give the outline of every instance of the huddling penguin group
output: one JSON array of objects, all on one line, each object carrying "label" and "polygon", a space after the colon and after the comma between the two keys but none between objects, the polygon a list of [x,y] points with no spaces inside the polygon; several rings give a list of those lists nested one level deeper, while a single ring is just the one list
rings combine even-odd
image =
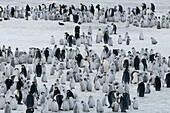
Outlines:
[{"label": "huddling penguin group", "polygon": [[[106,7],[107,8],[103,8],[98,4],[97,3],[96,7],[92,4],[89,6],[83,5],[85,4],[80,3],[80,6],[76,8],[74,5],[69,6],[62,4],[64,5],[58,5],[55,3],[53,3],[49,5],[42,4],[37,6],[31,7],[31,6],[27,4],[25,8],[24,7],[20,8],[19,6],[11,7],[8,5],[5,7],[0,6],[0,21],[2,21],[1,17],[5,20],[9,20],[11,18],[21,19],[25,18],[27,21],[31,15],[33,21],[34,20],[50,20],[54,21],[55,20],[59,20],[65,22],[72,22],[81,24],[84,23],[89,23],[93,21],[94,20],[98,20],[99,23],[103,23],[105,24],[108,22],[126,22],[126,27],[129,27],[131,23],[133,26],[145,28],[151,28],[156,26],[158,28],[156,29],[166,28],[170,28],[170,12],[167,12],[167,14],[163,14],[162,17],[158,16],[158,18],[155,14],[156,9],[154,4],[152,2],[149,7],[144,3],[141,4],[141,7],[136,6],[136,7],[131,9],[129,6],[127,10],[124,9],[122,5],[114,6],[114,8],[110,8]],[[64,23],[59,22],[59,25],[64,25]]]},{"label": "huddling penguin group", "polygon": [[[55,37],[51,36],[50,42],[53,46],[53,48],[48,47],[40,48],[30,47],[28,52],[16,48],[13,52],[13,48],[3,45],[0,49],[0,110],[4,110],[4,113],[12,113],[13,110],[17,110],[21,106],[26,106],[26,113],[33,113],[34,111],[44,113],[64,111],[73,111],[73,113],[78,113],[95,111],[98,113],[104,113],[106,106],[113,112],[127,112],[129,109],[138,110],[138,98],[151,93],[151,87],[153,86],[156,91],[160,91],[164,87],[170,88],[170,59],[163,56],[158,52],[154,52],[154,49],[143,48],[139,51],[136,50],[134,46],[129,52],[122,49],[113,48],[113,39],[109,36],[117,34],[117,27],[113,22],[111,25],[107,25],[104,29],[99,28],[97,32],[96,41],[92,36],[92,26],[89,26],[87,34],[84,32],[80,33],[80,26],[75,26],[74,35],[70,35],[67,31],[63,38],[59,40],[59,45],[56,46]],[[100,5],[97,5],[95,10],[92,4],[89,8],[81,3],[79,8],[75,8],[73,5],[69,8],[65,5],[56,6],[56,4],[50,4],[48,9],[44,4],[34,8],[32,8],[28,5],[20,10],[19,7],[11,8],[8,5],[4,10],[1,6],[0,16],[7,20],[11,17],[18,18],[28,18],[31,14],[34,20],[38,20],[38,18],[48,20],[53,20],[74,21],[75,23],[92,22],[93,17],[101,23],[122,21],[123,22],[127,21],[127,27],[131,24],[138,26],[141,21],[141,27],[152,27],[156,26],[160,28],[165,28],[162,26],[169,26],[169,15],[160,22],[154,15],[155,9],[154,3],[149,10],[143,2],[141,10],[137,7],[131,10],[128,7],[128,19],[126,19],[126,14],[122,6],[106,9],[100,9]],[[127,31],[124,38],[119,34],[118,40],[118,44],[122,44],[126,40],[126,45],[130,45],[131,40]],[[136,92],[137,90],[138,97],[131,97],[130,90],[130,84],[137,86]],[[103,45],[101,53],[96,52],[92,47],[99,43]],[[86,95],[90,92],[95,93],[101,93],[101,97],[96,99],[93,95]],[[142,31],[139,36],[139,40],[145,40]],[[152,36],[151,38],[152,44],[157,44],[157,42]],[[83,99],[81,93],[88,97],[88,100]],[[84,47],[83,51],[82,51],[80,47]]]}]

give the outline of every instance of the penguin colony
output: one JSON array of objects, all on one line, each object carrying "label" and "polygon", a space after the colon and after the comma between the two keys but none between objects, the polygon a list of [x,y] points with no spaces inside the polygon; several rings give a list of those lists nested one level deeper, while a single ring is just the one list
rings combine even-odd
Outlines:
[{"label": "penguin colony", "polygon": [[[7,47],[4,44],[0,49],[0,109],[5,111],[3,113],[12,113],[13,110],[17,110],[19,106],[26,106],[26,113],[39,112],[44,113],[64,111],[71,111],[74,113],[90,112],[94,110],[98,113],[104,113],[106,107],[114,112],[127,112],[131,108],[134,110],[138,110],[139,104],[137,99],[146,95],[152,93],[150,87],[154,87],[156,91],[160,91],[164,87],[170,88],[170,71],[168,70],[170,67],[170,59],[163,56],[158,52],[154,52],[154,49],[142,48],[139,53],[134,47],[128,51],[121,49],[109,49],[109,47],[113,46],[113,39],[109,36],[118,34],[118,44],[122,44],[125,40],[126,45],[130,45],[131,40],[127,31],[124,38],[119,34],[117,32],[117,26],[113,23],[111,25],[107,25],[105,29],[98,29],[95,42],[92,36],[92,26],[89,26],[87,36],[84,31],[81,35],[80,32],[80,26],[77,25],[74,30],[75,35],[71,35],[66,32],[63,38],[59,40],[60,45],[58,47],[55,43],[55,37],[51,36],[50,43],[55,46],[52,48],[47,47],[42,49],[38,48],[30,47],[28,53],[18,48],[13,52],[11,46]],[[100,8],[100,5],[96,5],[96,10],[92,4],[89,8],[81,3],[79,8],[75,8],[73,5],[69,7],[62,5],[58,6],[54,3],[48,7],[44,4],[37,6],[33,8],[28,5],[25,8],[19,9],[18,5],[14,8],[8,6],[5,8],[0,7],[0,17],[7,21],[11,18],[25,18],[27,21],[31,15],[33,20],[43,19],[48,20],[63,20],[63,22],[74,22],[80,24],[88,22],[92,22],[93,19],[99,20],[99,23],[115,22],[127,22],[126,27],[129,27],[130,24],[137,27],[157,27],[157,29],[165,28],[169,28],[170,14],[169,12],[167,18],[164,14],[161,20],[154,15],[155,7],[153,3],[149,9],[144,2],[140,10],[138,7],[132,9],[128,8],[128,12],[124,11],[121,5],[120,6],[108,9]],[[80,90],[82,95],[88,93],[86,92],[102,93],[104,97],[96,99],[93,95],[88,95],[88,100],[83,100],[79,97],[80,95],[75,91]],[[98,54],[89,47],[93,47],[92,42],[100,43],[104,44],[103,49],[101,54]],[[138,95],[135,97],[130,97],[130,84],[136,85]],[[51,75],[56,77],[55,83],[50,83],[48,79]],[[151,37],[151,44],[155,45],[157,42],[155,38]],[[139,40],[145,40],[142,31],[139,36]],[[80,45],[84,45],[84,52],[80,51]],[[47,65],[52,68],[46,69]],[[117,74],[123,71],[122,75]],[[60,26],[65,24],[60,22]],[[46,85],[51,84],[50,88]],[[121,82],[117,80],[121,78]]]},{"label": "penguin colony", "polygon": [[[31,7],[31,6],[27,4],[25,8],[23,7],[20,8],[19,6],[11,7],[8,5],[5,7],[0,6],[0,21],[6,20],[10,20],[12,18],[30,20],[28,19],[37,20],[48,20],[55,21],[59,20],[65,22],[72,22],[80,24],[85,23],[90,23],[94,21],[92,20],[98,20],[99,23],[103,23],[105,24],[108,22],[116,22],[114,23],[122,22],[126,22],[126,27],[128,27],[131,25],[138,27],[147,28],[151,28],[156,27],[157,29],[166,28],[170,28],[170,12],[166,12],[168,13],[161,16],[156,17],[155,12],[156,8],[154,4],[152,2],[149,7],[144,3],[141,4],[141,7],[137,6],[134,8],[130,8],[130,7],[126,10],[124,9],[122,5],[115,6],[114,8],[101,8],[99,4],[97,4],[95,8],[92,3],[90,6],[83,5],[85,4],[80,3],[80,6],[76,8],[74,5],[69,6],[62,4],[64,5],[58,5],[55,3],[53,3],[49,5],[42,4],[37,6]],[[57,23],[60,25],[64,25],[65,24],[61,22]],[[117,27],[113,24],[114,29]]]}]

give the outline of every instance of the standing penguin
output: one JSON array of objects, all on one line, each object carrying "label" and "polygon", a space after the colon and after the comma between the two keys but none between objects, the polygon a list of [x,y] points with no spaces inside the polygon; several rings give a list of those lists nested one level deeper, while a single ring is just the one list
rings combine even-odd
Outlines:
[{"label": "standing penguin", "polygon": [[63,110],[62,108],[63,111],[68,111],[69,109],[69,102],[67,98],[63,103],[62,106]]},{"label": "standing penguin", "polygon": [[139,36],[139,40],[144,40],[143,32],[141,31]]},{"label": "standing penguin", "polygon": [[126,45],[129,45],[131,40],[129,36],[127,36]]},{"label": "standing penguin", "polygon": [[117,27],[114,23],[110,24],[112,25],[112,32],[113,34],[117,34]]},{"label": "standing penguin", "polygon": [[138,102],[135,96],[133,99],[133,108],[134,110],[138,110]]},{"label": "standing penguin", "polygon": [[1,94],[0,97],[0,110],[4,109],[5,107],[5,98],[3,97],[6,97]]},{"label": "standing penguin", "polygon": [[112,104],[116,99],[115,95],[116,93],[116,91],[112,91],[108,93],[108,96],[109,108],[111,108]]},{"label": "standing penguin", "polygon": [[80,113],[80,107],[78,103],[76,102],[74,106],[73,113]]},{"label": "standing penguin", "polygon": [[104,44],[108,44],[109,36],[107,31],[105,31],[104,36]]},{"label": "standing penguin", "polygon": [[139,82],[137,89],[138,94],[139,92],[139,97],[144,97],[145,89],[145,84],[143,82]]},{"label": "standing penguin", "polygon": [[146,86],[145,90],[145,94],[149,94],[151,91],[150,87],[150,83],[147,83]]},{"label": "standing penguin", "polygon": [[151,11],[154,12],[155,12],[155,6],[152,2],[151,4]]},{"label": "standing penguin", "polygon": [[55,44],[55,40],[53,34],[51,37],[50,43],[53,45]]},{"label": "standing penguin", "polygon": [[54,112],[58,112],[59,110],[58,103],[54,100],[53,99],[51,106],[52,106],[52,110],[50,111]]},{"label": "standing penguin", "polygon": [[84,80],[81,80],[80,85],[81,92],[84,92],[86,88],[86,86]]},{"label": "standing penguin", "polygon": [[27,96],[26,100],[26,104],[27,108],[26,113],[33,113],[34,109],[33,110],[34,102],[34,97],[30,91],[29,94]]},{"label": "standing penguin", "polygon": [[89,107],[85,101],[80,102],[82,103],[83,107],[83,112],[90,112]]},{"label": "standing penguin", "polygon": [[102,104],[103,106],[107,106],[107,93],[102,100]]},{"label": "standing penguin", "polygon": [[155,79],[154,86],[156,91],[160,91],[161,89],[160,90],[161,86],[161,80],[157,75]]},{"label": "standing penguin", "polygon": [[158,44],[157,43],[156,39],[152,37],[151,38],[151,43],[154,45]]},{"label": "standing penguin", "polygon": [[37,77],[41,77],[42,71],[42,67],[39,62],[38,65],[36,67],[36,71]]},{"label": "standing penguin", "polygon": [[122,79],[122,83],[128,83],[129,85],[130,77],[129,70],[126,68],[123,73]]},{"label": "standing penguin", "polygon": [[44,72],[42,77],[41,80],[43,82],[47,82],[45,83],[49,82],[47,80],[46,73]]},{"label": "standing penguin", "polygon": [[[58,105],[58,109],[61,110],[61,107],[63,102],[62,98],[63,100],[63,95],[58,95],[57,94],[56,99]],[[56,103],[56,102],[55,101],[55,103]]]},{"label": "standing penguin", "polygon": [[11,97],[10,103],[12,110],[17,110],[18,106],[16,99],[12,96]]},{"label": "standing penguin", "polygon": [[121,35],[119,35],[118,40],[118,44],[122,44],[122,39]]},{"label": "standing penguin", "polygon": [[104,109],[99,99],[98,98],[97,103],[96,109],[97,113],[104,113]]},{"label": "standing penguin", "polygon": [[5,107],[4,113],[12,113],[12,109],[10,103],[8,101]]},{"label": "standing penguin", "polygon": [[108,44],[109,46],[113,46],[113,41],[112,37],[109,37]]},{"label": "standing penguin", "polygon": [[72,47],[73,39],[73,35],[69,35],[71,36],[68,36],[67,42],[68,40],[69,47]]},{"label": "standing penguin", "polygon": [[134,66],[135,70],[139,70],[139,68],[140,60],[138,56],[136,56],[134,60]]},{"label": "standing penguin", "polygon": [[170,73],[169,73],[167,74],[166,75],[165,81],[168,89],[169,87],[170,89]]},{"label": "standing penguin", "polygon": [[95,106],[95,101],[93,97],[93,96],[90,95],[88,99],[88,102],[89,108],[94,108]]}]

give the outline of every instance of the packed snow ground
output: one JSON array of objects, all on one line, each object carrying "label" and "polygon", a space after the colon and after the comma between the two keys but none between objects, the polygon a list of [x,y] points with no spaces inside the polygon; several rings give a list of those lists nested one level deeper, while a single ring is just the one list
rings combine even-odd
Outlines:
[{"label": "packed snow ground", "polygon": [[[18,19],[12,19],[8,21],[4,21],[0,22],[0,45],[2,48],[2,45],[11,46],[13,51],[17,46],[21,50],[28,51],[28,47],[36,47],[43,48],[47,47],[54,48],[50,43],[51,34],[55,37],[56,43],[59,46],[59,39],[63,38],[66,31],[70,34],[74,34],[74,27],[78,24],[68,22],[63,26],[59,26],[57,21],[46,21],[42,20],[36,21],[31,20],[27,21]],[[114,43],[113,47],[109,47],[109,49],[118,48],[123,49],[127,51],[134,47],[139,51],[143,48],[149,48],[149,49],[153,48],[155,52],[159,52],[167,58],[170,54],[170,29],[161,29],[159,30],[155,28],[139,28],[132,26],[128,28],[125,27],[125,23],[116,23],[118,28],[117,35],[112,35]],[[17,5],[22,6],[29,4],[33,6],[44,3],[48,4],[55,2],[61,4],[66,4],[68,5],[73,4],[77,7],[81,1],[83,3],[86,5],[90,5],[91,3],[96,4],[101,4],[101,7],[113,7],[116,5],[120,4],[127,9],[127,7],[133,7],[140,6],[143,1],[149,6],[152,1],[156,7],[156,15],[160,15],[168,13],[170,7],[169,0],[109,0],[83,0],[85,1],[77,0],[11,0],[0,0],[0,5],[5,6],[8,4],[11,6]],[[151,90],[151,94],[145,95],[145,98],[138,98],[139,102],[139,110],[135,111],[131,109],[127,112],[132,113],[138,112],[139,113],[170,113],[170,89],[164,88],[159,92],[156,92],[152,85]],[[96,44],[95,39],[97,32],[98,28],[105,28],[107,24],[101,24],[97,21],[93,21],[93,23],[87,23],[81,25],[81,33],[83,32],[87,33],[88,26],[92,25],[93,33],[93,42],[94,40],[93,46],[89,48],[94,50],[100,55],[103,48],[104,43]],[[79,84],[76,84],[76,89],[72,92],[76,92],[81,100],[87,100],[89,95],[93,95],[95,98],[95,100],[104,98],[102,91],[97,91],[93,90],[93,92],[80,92]],[[124,43],[122,45],[118,45],[117,41],[119,33],[123,38],[127,30],[132,41],[129,46]],[[49,70],[52,66],[48,64],[47,68],[48,82],[47,86],[50,88],[51,84],[55,82],[56,76],[49,76]],[[131,100],[135,96],[137,96],[137,85],[130,85],[130,90]],[[23,105],[18,107],[18,111],[13,111],[13,113],[25,113],[26,107],[27,106]],[[150,37],[154,37],[158,41],[158,45],[152,45],[151,42]],[[146,40],[140,41],[139,38],[140,31],[143,31],[144,36]],[[116,78],[119,82],[121,80],[122,72],[116,73]],[[113,111],[105,106],[105,113],[110,113]],[[35,110],[35,113],[40,113],[42,107],[39,107],[38,110]],[[94,109],[90,109],[90,113],[95,113],[96,108],[92,108]],[[39,87],[41,87],[41,79],[38,79],[39,83]],[[84,46],[81,45],[81,50],[84,51]],[[90,75],[94,76],[96,71]],[[65,84],[67,85],[69,90],[69,83]],[[72,113],[72,111],[69,111],[65,113]],[[0,113],[2,113],[5,111],[0,110]],[[60,113],[64,113],[66,112],[60,111]],[[109,25],[112,23],[108,23]]]}]

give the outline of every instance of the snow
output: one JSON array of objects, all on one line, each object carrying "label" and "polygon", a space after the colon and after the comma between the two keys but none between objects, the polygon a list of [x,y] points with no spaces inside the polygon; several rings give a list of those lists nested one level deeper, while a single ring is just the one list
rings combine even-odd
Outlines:
[{"label": "snow", "polygon": [[[2,48],[2,45],[11,46],[13,51],[17,46],[21,50],[28,51],[28,47],[36,47],[43,48],[47,47],[54,48],[50,43],[51,35],[53,35],[56,41],[56,44],[59,45],[59,39],[63,38],[66,31],[70,34],[74,34],[73,29],[78,24],[66,22],[64,26],[59,26],[57,21],[46,21],[42,20],[36,21],[31,20],[27,21],[20,19],[12,19],[8,21],[4,21],[0,22],[0,45]],[[154,52],[159,52],[167,58],[170,54],[170,33],[170,29],[161,29],[159,30],[155,28],[145,28],[135,27],[131,25],[129,28],[126,28],[126,23],[116,23],[118,28],[117,35],[112,35],[114,44],[113,43],[113,47],[109,47],[109,49],[118,48],[122,48],[127,51],[131,50],[132,47],[134,47],[139,51],[144,48],[154,49]],[[31,4],[31,6],[36,6],[34,5],[45,3],[47,4],[55,2],[59,4],[68,4],[66,5],[75,4],[77,7],[81,2],[86,5],[90,5],[91,3],[96,4],[101,4],[101,7],[113,7],[116,5],[120,4],[127,9],[127,7],[133,7],[140,6],[142,2],[145,2],[148,6],[151,2],[155,3],[156,9],[156,15],[160,15],[168,13],[170,7],[169,0],[109,0],[83,0],[85,1],[77,0],[11,0],[0,0],[0,4],[5,7],[8,3],[11,6],[17,5],[21,6],[25,6],[27,4]],[[170,113],[170,100],[169,96],[170,92],[170,89],[164,88],[159,92],[156,92],[151,85],[151,94],[145,95],[145,98],[138,98],[139,104],[139,110],[135,111],[136,110],[129,110],[128,113],[136,113],[134,112],[143,113]],[[83,32],[87,33],[88,26],[92,26],[93,32],[93,40],[94,42],[92,47],[89,47],[96,51],[100,56],[104,44],[95,44],[95,39],[97,32],[98,28],[102,28],[106,27],[106,24],[101,24],[97,21],[93,21],[93,23],[87,23],[81,25],[81,33]],[[81,100],[87,101],[89,95],[93,96],[95,100],[104,98],[104,94],[100,91],[95,91],[93,88],[93,92],[80,92],[79,84],[76,83],[76,89],[72,91],[76,92]],[[118,35],[122,35],[122,39],[127,31],[128,31],[131,41],[130,45],[126,45],[124,42],[122,45],[118,45],[117,41],[118,39]],[[55,76],[49,76],[49,70],[51,67],[51,65],[47,65],[48,85],[47,85],[49,89],[51,85],[56,80]],[[130,84],[130,88],[131,100],[135,96],[137,96],[137,85]],[[13,113],[25,113],[26,107],[25,105],[19,106],[18,111],[13,111]],[[158,45],[152,45],[151,42],[150,37],[154,37],[158,41]],[[116,73],[116,80],[120,81],[121,79],[122,72]],[[139,40],[139,36],[141,31],[143,32],[144,36],[144,40]],[[105,113],[111,113],[112,111],[106,107],[104,109]],[[42,107],[38,107],[38,110],[35,110],[35,113],[40,113]],[[95,113],[96,108],[92,108],[94,109],[90,109],[90,113]],[[39,79],[39,87],[41,87],[41,79]],[[81,45],[81,50],[84,51],[84,46]],[[67,82],[66,85],[69,89],[69,82]],[[72,111],[69,111],[65,113],[72,113]],[[0,113],[2,113],[5,111],[0,110]],[[95,74],[91,74],[92,78]],[[66,112],[60,111],[60,113],[64,113]],[[108,23],[109,25],[112,23]]]}]

